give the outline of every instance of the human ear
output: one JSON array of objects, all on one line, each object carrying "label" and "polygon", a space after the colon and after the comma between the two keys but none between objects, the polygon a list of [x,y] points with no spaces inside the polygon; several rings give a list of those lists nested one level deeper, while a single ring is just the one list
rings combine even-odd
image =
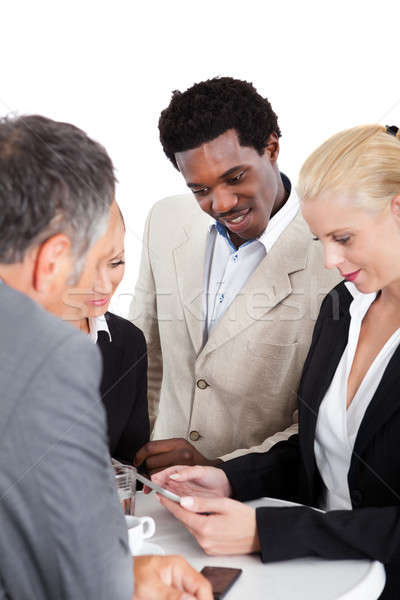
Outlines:
[{"label": "human ear", "polygon": [[33,285],[36,291],[41,294],[47,294],[61,279],[64,284],[70,273],[69,272],[71,268],[70,261],[70,253],[71,243],[69,238],[64,234],[58,234],[51,237],[40,245],[36,252],[33,279]]},{"label": "human ear", "polygon": [[279,139],[276,133],[272,132],[269,137],[266,145],[264,149],[264,154],[271,162],[276,162],[279,154]]}]

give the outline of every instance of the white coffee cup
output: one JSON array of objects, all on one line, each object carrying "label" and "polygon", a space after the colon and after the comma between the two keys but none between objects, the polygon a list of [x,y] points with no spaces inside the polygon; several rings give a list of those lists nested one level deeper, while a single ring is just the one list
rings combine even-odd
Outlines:
[{"label": "white coffee cup", "polygon": [[149,517],[138,517],[125,515],[126,522],[128,530],[129,544],[132,555],[136,555],[140,553],[144,540],[153,536],[155,532],[155,523],[153,518]]}]

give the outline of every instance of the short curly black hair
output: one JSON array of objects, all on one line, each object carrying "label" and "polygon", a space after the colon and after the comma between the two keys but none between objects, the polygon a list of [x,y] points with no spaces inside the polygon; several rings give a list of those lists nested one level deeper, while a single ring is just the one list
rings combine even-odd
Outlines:
[{"label": "short curly black hair", "polygon": [[253,85],[249,82],[228,77],[217,77],[196,84],[184,92],[174,91],[169,105],[161,114],[159,121],[160,140],[166,155],[177,169],[175,153],[195,148],[214,139],[229,129],[236,129],[241,146],[254,147],[260,155],[263,153],[269,137],[274,132],[279,138],[281,134],[276,115],[267,99],[261,97]]}]

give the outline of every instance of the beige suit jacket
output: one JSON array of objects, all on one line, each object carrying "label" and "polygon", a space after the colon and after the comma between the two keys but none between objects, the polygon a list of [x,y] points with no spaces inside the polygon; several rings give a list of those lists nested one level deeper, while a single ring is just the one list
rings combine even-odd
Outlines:
[{"label": "beige suit jacket", "polygon": [[131,309],[131,319],[144,333],[147,341],[149,365],[148,379],[149,409],[154,439],[185,437],[208,458],[220,457],[225,460],[252,451],[263,451],[297,431],[297,389],[303,364],[309,347],[313,328],[323,296],[339,281],[338,273],[324,269],[321,245],[313,240],[306,224],[299,213],[284,231],[212,331],[206,344],[202,347],[203,316],[202,303],[204,267],[209,218],[198,206],[192,194],[167,198],[154,205],[146,222],[140,272]]}]

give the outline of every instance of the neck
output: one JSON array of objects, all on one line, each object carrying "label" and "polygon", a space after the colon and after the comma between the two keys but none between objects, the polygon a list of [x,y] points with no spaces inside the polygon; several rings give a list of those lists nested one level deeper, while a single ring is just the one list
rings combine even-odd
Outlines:
[{"label": "neck", "polygon": [[392,307],[397,310],[399,309],[400,305],[400,280],[389,285],[382,289],[380,296],[380,303],[388,307],[388,308]]},{"label": "neck", "polygon": [[278,180],[278,189],[275,203],[271,212],[270,218],[274,216],[283,206],[286,202],[289,196],[289,195],[286,189],[283,184],[279,171],[278,172],[279,175]]},{"label": "neck", "polygon": [[89,323],[88,318],[84,318],[80,320],[73,320],[69,321],[70,323],[78,329],[88,334],[89,332]]}]

